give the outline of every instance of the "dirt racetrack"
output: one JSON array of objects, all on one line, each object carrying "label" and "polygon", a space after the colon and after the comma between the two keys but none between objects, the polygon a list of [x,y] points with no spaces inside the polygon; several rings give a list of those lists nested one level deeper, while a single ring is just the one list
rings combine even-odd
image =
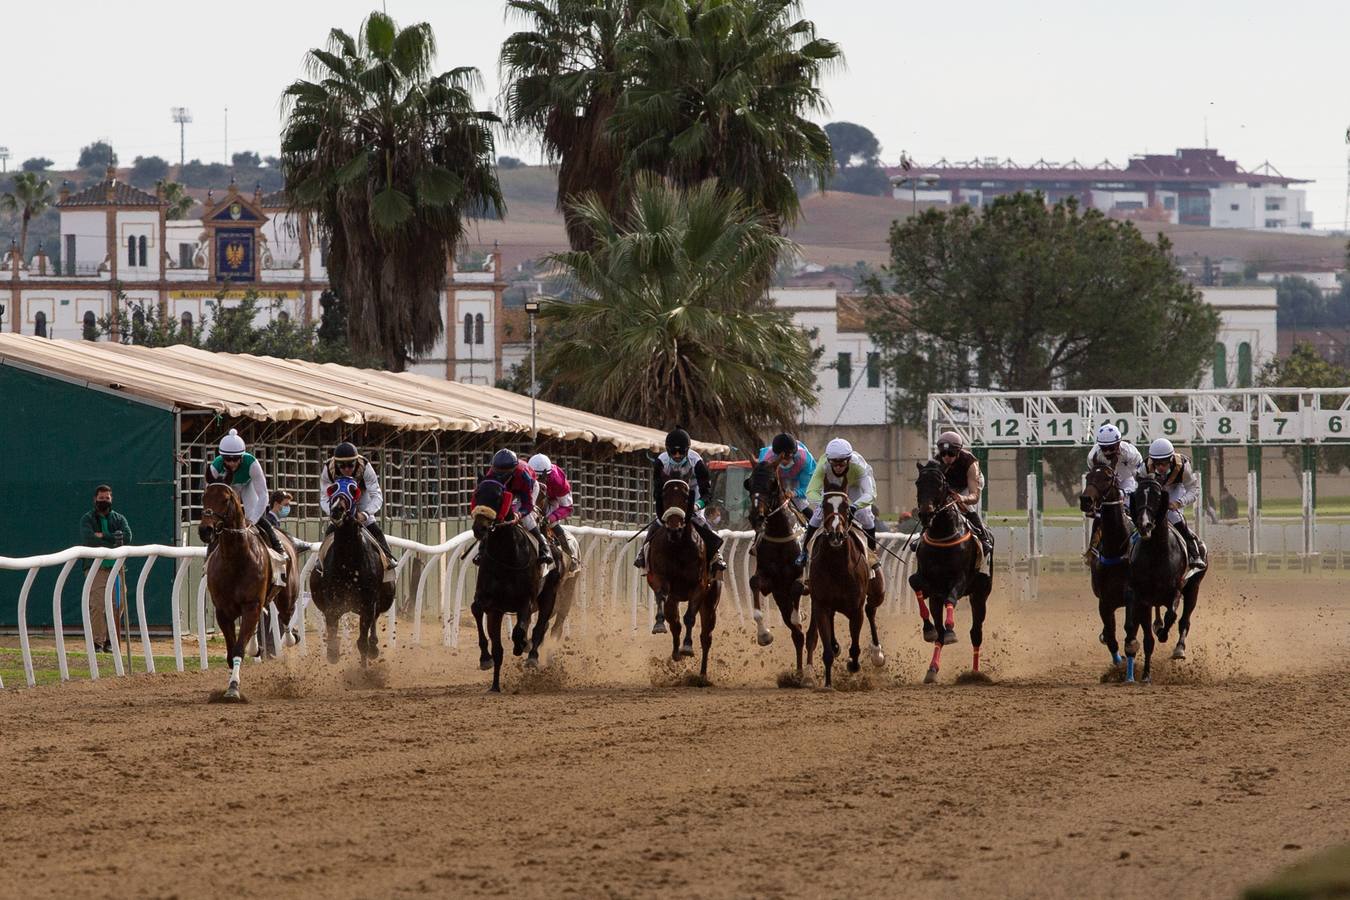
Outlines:
[{"label": "dirt racetrack", "polygon": [[244,669],[245,706],[210,705],[206,698],[224,685],[224,669],[0,692],[0,826],[5,896],[321,896],[740,897],[1226,897],[1304,854],[1350,839],[1350,609],[1343,580],[1319,575],[1245,578],[1214,572],[1202,593],[1186,663],[1159,662],[1153,687],[1099,684],[1106,658],[1083,576],[1043,580],[1037,601],[1013,601],[1005,588],[991,601],[985,653],[995,686],[956,686],[955,674],[970,665],[964,610],[938,686],[918,684],[927,660],[913,612],[889,610],[881,624],[891,660],[831,693],[775,687],[792,651],[780,624],[773,647],[754,647],[752,627],[725,606],[714,649],[713,688],[692,688],[663,660],[669,641],[598,617],[579,627],[541,675],[527,680],[513,660],[505,669],[506,695],[486,697],[475,649],[400,648],[366,675],[347,662],[329,668],[313,643],[309,655]]}]

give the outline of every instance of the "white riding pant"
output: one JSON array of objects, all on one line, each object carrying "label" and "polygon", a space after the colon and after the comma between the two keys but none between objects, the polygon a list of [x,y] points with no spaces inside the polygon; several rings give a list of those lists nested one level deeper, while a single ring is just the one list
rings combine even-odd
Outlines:
[{"label": "white riding pant", "polygon": [[[1180,484],[1175,484],[1167,488],[1169,499],[1174,502],[1183,502],[1183,497],[1185,493],[1185,487]],[[1168,509],[1168,521],[1172,524],[1179,524],[1183,522],[1184,518],[1184,506],[1182,510]]]},{"label": "white riding pant", "polygon": [[[857,508],[853,518],[854,523],[865,530],[870,530],[875,527],[875,516],[871,506]],[[823,509],[824,503],[816,507],[809,521],[809,526],[816,529],[822,524],[824,515]]]},{"label": "white riding pant", "polygon": [[797,497],[795,496],[791,498],[791,502],[794,508],[803,512],[809,507],[809,501],[804,497]]}]

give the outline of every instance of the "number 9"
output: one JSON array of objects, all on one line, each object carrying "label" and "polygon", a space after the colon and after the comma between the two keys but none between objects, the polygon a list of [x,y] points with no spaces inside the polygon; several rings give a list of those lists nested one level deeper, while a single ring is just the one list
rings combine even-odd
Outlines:
[{"label": "number 9", "polygon": [[1163,429],[1166,435],[1175,435],[1178,430],[1176,419],[1168,418],[1163,421]]}]

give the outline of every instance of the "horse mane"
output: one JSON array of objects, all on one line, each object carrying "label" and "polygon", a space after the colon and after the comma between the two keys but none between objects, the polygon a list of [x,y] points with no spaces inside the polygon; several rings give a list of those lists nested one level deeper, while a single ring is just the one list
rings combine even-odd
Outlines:
[{"label": "horse mane", "polygon": [[775,471],[776,463],[772,460],[758,462],[754,467],[750,476],[750,489],[752,493],[768,493],[772,487],[777,485],[778,481]]}]

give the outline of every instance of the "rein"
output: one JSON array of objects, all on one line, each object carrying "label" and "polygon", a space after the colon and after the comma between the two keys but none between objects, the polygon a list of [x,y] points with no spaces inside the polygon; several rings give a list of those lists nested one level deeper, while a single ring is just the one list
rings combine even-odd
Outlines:
[{"label": "rein", "polygon": [[[800,521],[799,517],[789,516],[789,533],[785,535],[775,536],[767,534],[764,530],[760,531],[759,540],[771,543],[794,543],[799,539],[801,532],[798,526]],[[777,507],[762,516],[762,521],[766,529],[771,518],[788,509],[791,504],[792,496],[784,496],[782,500]]]}]

